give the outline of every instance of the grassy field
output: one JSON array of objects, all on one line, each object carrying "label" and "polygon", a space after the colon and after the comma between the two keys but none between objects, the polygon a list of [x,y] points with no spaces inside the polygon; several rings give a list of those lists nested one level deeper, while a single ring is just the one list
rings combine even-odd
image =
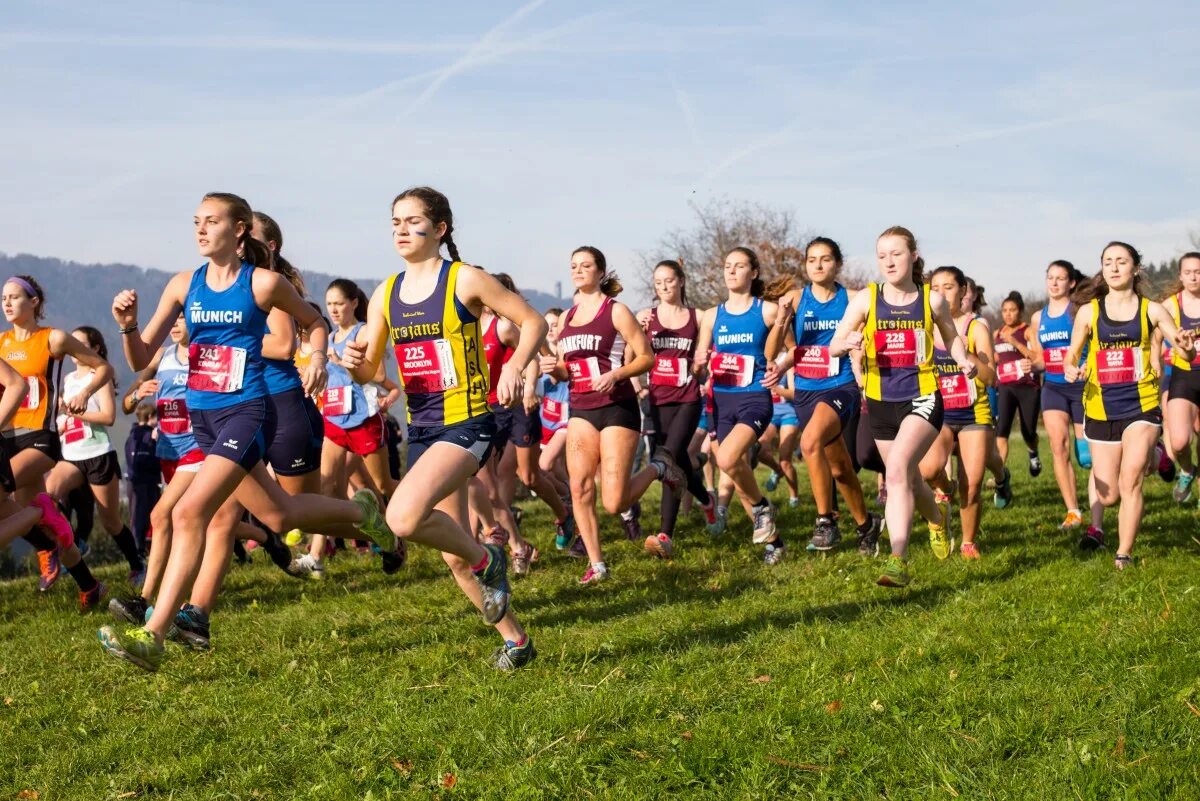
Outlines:
[{"label": "grassy field", "polygon": [[[593,588],[575,585],[583,565],[553,553],[546,514],[528,503],[525,531],[543,545],[543,560],[516,588],[516,608],[534,635],[540,656],[528,670],[497,675],[483,661],[498,643],[458,593],[437,556],[418,550],[409,569],[391,579],[355,555],[336,559],[325,583],[292,581],[258,559],[233,571],[213,624],[213,652],[197,655],[173,646],[162,672],[150,676],[102,655],[94,633],[107,616],[80,617],[66,579],[47,597],[37,597],[32,578],[0,584],[0,798],[69,799],[599,798],[1194,799],[1200,796],[1200,591],[1200,549],[1194,511],[1172,505],[1167,486],[1151,478],[1149,510],[1134,570],[1115,573],[1110,551],[1089,559],[1055,528],[1061,516],[1050,471],[1031,481],[1016,455],[1017,503],[1007,511],[987,510],[982,562],[935,561],[917,533],[911,588],[892,592],[873,585],[881,562],[864,560],[851,550],[816,558],[795,547],[781,566],[764,569],[740,512],[725,539],[711,543],[696,518],[687,521],[674,563],[654,563],[606,522],[613,581]],[[801,545],[814,510],[807,505],[781,512],[781,529]],[[116,565],[102,571],[109,582],[120,583]]]}]

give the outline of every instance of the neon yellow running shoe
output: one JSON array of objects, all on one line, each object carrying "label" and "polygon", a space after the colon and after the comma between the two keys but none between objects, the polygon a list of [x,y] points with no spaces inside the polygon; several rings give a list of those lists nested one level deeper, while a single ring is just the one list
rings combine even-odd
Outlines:
[{"label": "neon yellow running shoe", "polygon": [[950,508],[948,503],[944,504],[938,504],[938,509],[942,520],[941,524],[932,522],[928,523],[930,546],[935,557],[940,560],[945,560],[950,556],[953,550],[953,544],[952,539],[949,535],[949,520]]},{"label": "neon yellow running shoe", "polygon": [[151,672],[157,671],[164,657],[165,649],[163,645],[156,642],[154,634],[144,627],[130,627],[119,633],[114,627],[105,625],[98,630],[98,638],[105,651],[111,655],[125,660],[138,667]]},{"label": "neon yellow running shoe", "polygon": [[362,521],[354,526],[384,552],[394,552],[397,548],[397,541],[396,537],[387,524],[377,496],[371,489],[359,489],[352,497],[352,501],[359,507],[363,517]]},{"label": "neon yellow running shoe", "polygon": [[877,584],[886,587],[900,588],[909,585],[910,577],[906,562],[896,555],[891,555],[886,561],[882,575],[877,580]]},{"label": "neon yellow running shoe", "polygon": [[287,532],[285,536],[285,543],[290,547],[298,546],[303,541],[304,532],[298,527]]}]

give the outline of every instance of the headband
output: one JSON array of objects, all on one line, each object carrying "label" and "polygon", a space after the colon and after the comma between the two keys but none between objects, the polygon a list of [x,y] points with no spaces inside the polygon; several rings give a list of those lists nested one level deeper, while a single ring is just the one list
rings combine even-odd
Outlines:
[{"label": "headband", "polygon": [[30,298],[38,298],[38,293],[28,281],[17,276],[13,276],[6,279],[5,283],[13,283],[19,286],[27,293]]}]

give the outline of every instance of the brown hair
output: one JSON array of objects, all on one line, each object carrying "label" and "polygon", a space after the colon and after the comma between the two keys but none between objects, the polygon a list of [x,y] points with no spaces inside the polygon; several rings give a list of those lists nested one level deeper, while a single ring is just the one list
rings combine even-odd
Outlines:
[{"label": "brown hair", "polygon": [[15,277],[26,284],[33,289],[33,295],[29,293],[25,286],[20,287],[30,298],[38,301],[34,308],[34,317],[35,321],[39,321],[43,319],[45,315],[45,293],[39,282],[32,275],[16,275]]},{"label": "brown hair", "polygon": [[205,194],[202,200],[214,200],[224,203],[233,221],[242,223],[244,227],[243,233],[238,239],[243,261],[257,267],[272,270],[272,253],[267,245],[253,238],[252,234],[253,220],[253,212],[248,202],[244,198],[231,193],[212,192]]},{"label": "brown hair", "polygon": [[454,228],[452,211],[447,197],[439,191],[427,186],[420,186],[406,189],[395,197],[391,205],[392,209],[400,200],[412,197],[418,199],[424,205],[426,214],[434,225],[445,223],[446,229],[440,241],[445,245],[452,260],[456,262],[462,261],[453,237]]},{"label": "brown hair", "polygon": [[150,419],[156,415],[157,411],[156,405],[152,400],[144,399],[139,402],[135,408],[135,414],[137,422],[144,425],[148,423]]},{"label": "brown hair", "polygon": [[356,300],[357,304],[354,312],[356,320],[361,323],[366,321],[369,300],[365,293],[354,281],[344,278],[336,278],[328,285],[327,290],[336,289],[348,300]]},{"label": "brown hair", "polygon": [[[1072,296],[1071,301],[1081,305],[1094,300],[1103,299],[1109,293],[1109,288],[1103,274],[1103,268],[1094,275],[1078,285]],[[1112,247],[1119,247],[1125,250],[1132,259],[1135,270],[1132,285],[1133,293],[1140,297],[1145,297],[1143,286],[1143,277],[1140,270],[1141,262],[1141,254],[1131,245],[1124,242],[1114,240],[1109,242],[1102,250],[1101,261],[1105,252]]]},{"label": "brown hair", "polygon": [[599,284],[600,291],[608,297],[612,298],[617,296],[624,289],[616,273],[608,274],[605,255],[595,246],[584,245],[577,248],[572,252],[572,256],[582,253],[586,253],[592,256],[603,277]]},{"label": "brown hair", "polygon": [[258,211],[253,211],[253,219],[259,223],[267,240],[275,243],[275,248],[273,252],[272,269],[288,280],[302,298],[307,294],[306,286],[298,270],[282,255],[283,239],[281,228],[275,220],[265,213]]},{"label": "brown hair", "polygon": [[[877,241],[888,236],[897,236],[905,239],[911,254],[917,252],[917,243],[913,234],[910,230],[902,226],[892,226],[885,230],[877,237]],[[925,263],[923,257],[918,256],[913,262],[912,267],[912,279],[915,284],[921,284],[924,279],[923,274]]]},{"label": "brown hair", "polygon": [[[766,282],[762,277],[760,262],[759,258],[755,251],[748,247],[744,246],[738,246],[731,249],[725,257],[737,253],[746,256],[750,263],[751,268],[755,271],[756,275],[751,282],[750,294],[754,297],[759,298],[763,298],[767,288]],[[768,298],[768,300],[773,300],[776,298]]]},{"label": "brown hair", "polygon": [[[661,267],[665,267],[671,270],[676,276],[680,285],[680,300],[683,305],[687,307],[686,288],[686,275],[683,266],[683,258],[677,260],[665,259],[656,264],[654,271]],[[654,303],[659,302],[656,296]]]},{"label": "brown hair", "polygon": [[[1168,286],[1161,294],[1159,299],[1163,300],[1183,292],[1183,284],[1181,279],[1177,279]],[[1200,252],[1194,251],[1189,251],[1181,256],[1178,260],[1179,269],[1181,274],[1184,261],[1188,259],[1195,259],[1200,260]]]}]

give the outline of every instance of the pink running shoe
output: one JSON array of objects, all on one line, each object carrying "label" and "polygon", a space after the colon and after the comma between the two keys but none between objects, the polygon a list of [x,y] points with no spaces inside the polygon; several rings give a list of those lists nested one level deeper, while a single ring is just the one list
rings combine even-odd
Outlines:
[{"label": "pink running shoe", "polygon": [[960,551],[961,557],[965,560],[980,560],[981,556],[977,546],[972,542],[963,542],[960,546]]},{"label": "pink running shoe", "polygon": [[38,493],[33,499],[31,505],[39,508],[42,514],[40,525],[54,534],[60,548],[65,549],[71,547],[75,541],[73,531],[68,521],[62,514],[53,498],[45,493]]},{"label": "pink running shoe", "polygon": [[716,507],[714,494],[710,491],[709,496],[709,503],[700,505],[703,512],[708,526],[714,526],[717,522]]},{"label": "pink running shoe", "polygon": [[659,533],[654,536],[648,536],[645,541],[644,546],[645,550],[655,556],[661,559],[668,560],[672,558],[673,554],[673,545],[671,537],[664,533]]},{"label": "pink running shoe", "polygon": [[584,585],[601,583],[609,578],[609,572],[604,564],[600,563],[599,564],[589,565],[588,569],[579,580],[579,584]]}]

